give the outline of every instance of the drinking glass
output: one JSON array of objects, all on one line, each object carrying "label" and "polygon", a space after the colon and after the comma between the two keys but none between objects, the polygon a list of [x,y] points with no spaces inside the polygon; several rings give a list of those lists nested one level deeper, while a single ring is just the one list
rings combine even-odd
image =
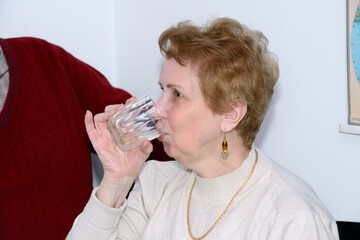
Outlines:
[{"label": "drinking glass", "polygon": [[160,121],[160,114],[159,110],[155,107],[155,103],[153,101],[150,97],[145,95],[137,100],[127,105],[111,116],[108,122],[108,128],[110,132],[112,137],[119,148],[123,150],[129,150],[139,146],[144,139],[153,140],[161,135],[159,131],[161,126]]}]

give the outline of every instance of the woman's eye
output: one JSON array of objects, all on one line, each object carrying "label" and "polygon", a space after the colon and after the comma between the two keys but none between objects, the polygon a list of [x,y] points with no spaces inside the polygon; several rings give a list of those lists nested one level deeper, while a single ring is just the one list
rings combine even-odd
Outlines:
[{"label": "woman's eye", "polygon": [[183,96],[179,91],[175,90],[174,91],[174,95],[177,97],[179,97]]}]

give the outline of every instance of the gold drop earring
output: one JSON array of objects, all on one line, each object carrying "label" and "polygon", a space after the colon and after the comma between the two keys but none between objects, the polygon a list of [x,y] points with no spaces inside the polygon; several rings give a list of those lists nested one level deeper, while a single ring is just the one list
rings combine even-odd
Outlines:
[{"label": "gold drop earring", "polygon": [[226,137],[226,133],[224,131],[224,135],[222,143],[222,149],[221,156],[223,159],[227,159],[229,154],[228,149],[228,145]]}]

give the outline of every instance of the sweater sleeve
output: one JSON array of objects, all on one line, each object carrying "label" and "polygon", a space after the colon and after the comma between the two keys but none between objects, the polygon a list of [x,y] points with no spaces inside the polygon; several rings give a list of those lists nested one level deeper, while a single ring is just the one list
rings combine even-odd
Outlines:
[{"label": "sweater sleeve", "polygon": [[82,239],[87,240],[105,240],[120,239],[125,240],[136,239],[140,239],[147,224],[148,218],[144,205],[139,179],[137,179],[134,188],[131,193],[131,204],[129,205],[127,199],[119,209],[109,207],[100,202],[95,195],[97,187],[92,193],[89,201],[83,211],[76,219],[66,239],[67,240],[78,240]]},{"label": "sweater sleeve", "polygon": [[145,230],[148,226],[149,220],[163,197],[169,183],[178,176],[180,169],[176,162],[169,162],[147,161],[135,182],[135,185],[129,197],[119,209],[109,207],[103,204],[97,199],[95,195],[97,188],[92,192],[91,197],[84,210],[76,219],[71,230],[67,236],[67,240],[75,240],[82,239],[91,240],[95,239],[99,240],[103,239],[109,240],[113,239],[130,240],[141,239]]},{"label": "sweater sleeve", "polygon": [[339,239],[336,222],[334,220],[326,218],[320,218],[319,216],[308,213],[304,213],[291,220],[287,222],[283,223],[281,227],[276,228],[272,231],[267,239],[272,240],[301,240],[305,239],[320,240],[337,240]]},{"label": "sweater sleeve", "polygon": [[123,212],[126,207],[126,202],[118,209],[107,206],[100,202],[95,195],[97,188],[95,188],[92,193],[90,199],[85,207],[83,212],[75,219],[73,226],[66,238],[68,240],[78,240],[82,239],[91,240],[98,240],[105,239],[109,240],[117,238],[117,234],[118,224],[120,220],[121,216]]}]

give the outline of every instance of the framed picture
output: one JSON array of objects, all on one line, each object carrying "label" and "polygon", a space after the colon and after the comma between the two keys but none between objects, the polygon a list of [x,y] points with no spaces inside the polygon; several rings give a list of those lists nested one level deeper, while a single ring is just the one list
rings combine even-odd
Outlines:
[{"label": "framed picture", "polygon": [[360,125],[360,0],[347,0],[347,49],[348,87],[348,125]]}]

